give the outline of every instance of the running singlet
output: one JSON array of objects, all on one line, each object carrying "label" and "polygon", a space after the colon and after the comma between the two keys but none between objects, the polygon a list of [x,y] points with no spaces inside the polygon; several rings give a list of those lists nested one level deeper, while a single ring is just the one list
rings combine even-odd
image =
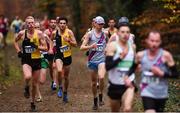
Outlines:
[{"label": "running singlet", "polygon": [[[110,82],[116,85],[122,85],[126,84],[124,82],[124,77],[129,70],[133,63],[135,54],[134,50],[131,43],[129,41],[128,44],[128,49],[129,47],[127,55],[118,63],[118,65],[109,71],[108,72],[108,78]],[[116,42],[112,42],[115,44],[116,48],[116,52],[113,58],[113,60],[117,60],[115,59],[119,58],[120,54],[123,50],[122,49],[119,45],[117,41],[114,41]],[[133,74],[131,76],[130,74],[130,79],[132,82],[135,78],[135,75]]]},{"label": "running singlet", "polygon": [[32,38],[29,39],[27,36],[27,30],[25,30],[25,37],[22,44],[23,51],[23,55],[24,53],[26,57],[32,59],[37,59],[41,58],[41,55],[40,50],[37,49],[32,46],[32,42],[33,43],[37,46],[39,46],[39,39],[37,31],[35,30],[33,35]]},{"label": "running singlet", "polygon": [[62,34],[60,34],[60,37],[57,30],[56,35],[54,42],[55,40],[55,44],[57,53],[59,52],[62,53],[64,58],[71,56],[72,52],[71,54],[71,45],[63,39],[66,38],[72,38],[68,32],[68,29],[65,29],[65,32]]},{"label": "running singlet", "polygon": [[[90,62],[97,63],[106,61],[105,60],[105,55],[104,51],[106,46],[106,34],[105,36],[104,32],[102,32],[100,37],[96,37],[94,28],[93,31],[92,29],[89,33],[91,34],[88,45],[90,45],[94,43],[95,43],[97,44],[97,48],[95,49],[93,48],[89,49],[89,57],[90,57],[92,52],[95,52],[95,54],[91,57]],[[100,39],[101,40],[102,39],[101,43],[98,43]],[[103,40],[102,38],[103,35]]]},{"label": "running singlet", "polygon": [[167,79],[160,77],[154,75],[151,71],[151,67],[154,65],[159,67],[162,71],[167,72],[168,70],[167,66],[162,62],[163,49],[162,50],[161,48],[159,53],[154,60],[149,60],[147,53],[148,50],[146,50],[144,51],[144,55],[141,62],[142,67],[141,80],[140,86],[141,90],[141,96],[144,96],[153,98],[157,99],[162,98],[167,98],[168,96],[168,84]]}]

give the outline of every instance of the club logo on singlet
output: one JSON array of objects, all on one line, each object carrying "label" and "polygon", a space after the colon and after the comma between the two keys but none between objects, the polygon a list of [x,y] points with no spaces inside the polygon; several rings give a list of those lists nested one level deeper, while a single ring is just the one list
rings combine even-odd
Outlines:
[{"label": "club logo on singlet", "polygon": [[30,46],[25,46],[25,53],[33,53],[35,50],[36,49]]},{"label": "club logo on singlet", "polygon": [[70,48],[70,47],[66,45],[60,47],[60,52],[64,53],[65,52],[71,49]]}]

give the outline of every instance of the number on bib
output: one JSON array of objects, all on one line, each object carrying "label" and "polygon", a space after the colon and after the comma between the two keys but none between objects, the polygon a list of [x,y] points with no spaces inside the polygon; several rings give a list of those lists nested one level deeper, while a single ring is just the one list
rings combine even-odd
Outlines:
[{"label": "number on bib", "polygon": [[31,53],[35,51],[35,48],[34,48],[30,46],[25,46],[25,53]]},{"label": "number on bib", "polygon": [[62,52],[62,53],[67,51],[71,48],[70,47],[66,45],[61,47],[60,48],[60,52]]},{"label": "number on bib", "polygon": [[96,51],[100,51],[99,52],[103,51],[103,44],[97,44],[97,45]]},{"label": "number on bib", "polygon": [[160,80],[158,77],[151,77],[145,76],[142,80],[143,83],[149,83],[147,84],[152,83],[159,84]]}]

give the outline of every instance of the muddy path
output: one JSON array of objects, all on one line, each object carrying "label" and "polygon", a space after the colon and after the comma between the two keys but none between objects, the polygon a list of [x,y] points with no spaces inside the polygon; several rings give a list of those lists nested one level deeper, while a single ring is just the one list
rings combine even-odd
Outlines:
[{"label": "muddy path", "polygon": [[[90,76],[88,75],[88,71],[86,65],[86,58],[84,52],[81,52],[77,49],[75,49],[73,53],[73,62],[71,66],[70,79],[69,92],[68,90],[69,98],[69,103],[65,104],[62,101],[62,99],[57,97],[57,91],[53,92],[51,91],[50,86],[50,80],[49,75],[47,75],[47,79],[45,85],[41,86],[41,90],[43,98],[43,102],[37,103],[37,110],[43,112],[48,112],[55,111],[53,112],[64,111],[92,111],[92,107],[93,99],[91,91],[91,87]],[[23,95],[23,91],[24,85],[23,78],[21,77],[20,81],[17,81],[16,84],[3,91],[3,94],[0,95],[0,111],[3,112],[10,112],[14,111],[20,112],[29,111],[30,107],[30,99],[25,99]],[[9,50],[6,57],[14,59],[10,61],[7,61],[7,63],[17,63],[16,64],[19,70],[21,70],[20,60],[18,59],[14,49],[12,45],[11,45],[6,48],[6,50]],[[98,111],[109,111],[108,99],[106,95],[106,90],[103,92],[105,93],[105,97],[104,99],[106,104],[99,109]]]},{"label": "muddy path", "polygon": [[[58,98],[57,95],[57,91],[52,92],[50,88],[50,85],[51,81],[48,73],[47,78],[45,85],[41,86],[41,90],[43,98],[43,102],[37,103],[36,102],[38,112],[68,112],[66,111],[73,112],[81,112],[85,111],[88,112],[92,112],[93,96],[92,97],[90,76],[88,74],[88,70],[86,64],[87,59],[86,58],[85,53],[80,51],[79,52],[79,48],[73,49],[73,61],[71,67],[70,77],[70,81],[68,93],[69,97],[69,103],[65,104],[63,103],[62,98]],[[9,80],[14,82],[9,86],[4,88],[0,87],[0,112],[26,112],[30,110],[30,99],[26,99],[23,95],[24,82],[23,80],[20,59],[17,58],[17,55],[14,48],[12,44],[6,48],[2,50],[1,48],[0,52],[0,56],[2,54],[4,55],[2,57],[6,60],[2,62],[1,62],[6,69],[7,70],[0,70],[5,72],[5,74],[2,80],[0,80],[0,85],[2,86],[2,83],[7,83],[1,81],[4,80],[11,79]],[[179,80],[176,80],[176,82],[170,82],[170,83],[175,83],[175,85],[171,84],[170,89],[170,97],[167,103],[166,107],[166,111],[180,111],[179,107],[180,103],[179,98],[179,88],[180,90]],[[105,105],[101,107],[100,107],[98,111],[103,112],[109,112],[110,110],[109,102],[108,98],[106,94],[107,90],[107,76],[106,74],[104,96]],[[139,91],[135,96],[134,102],[133,111],[143,111],[142,106],[141,100],[139,96]]]}]

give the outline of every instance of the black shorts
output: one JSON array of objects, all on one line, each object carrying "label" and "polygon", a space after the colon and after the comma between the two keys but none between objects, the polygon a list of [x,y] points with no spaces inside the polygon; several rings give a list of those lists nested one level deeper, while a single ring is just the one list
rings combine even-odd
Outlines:
[{"label": "black shorts", "polygon": [[155,112],[163,112],[165,107],[165,105],[167,98],[161,99],[156,99],[149,97],[142,97],[142,101],[144,109],[144,110],[153,109],[157,111]]},{"label": "black shorts", "polygon": [[108,93],[107,93],[110,98],[114,100],[118,100],[121,99],[127,88],[125,85],[117,85],[110,83],[108,84],[110,84],[108,88]]},{"label": "black shorts", "polygon": [[52,61],[54,60],[54,54],[44,54],[44,58],[51,62]]},{"label": "black shorts", "polygon": [[31,66],[33,72],[34,71],[41,69],[41,59],[27,59],[23,58],[21,61],[22,65],[25,64],[29,64],[27,65]]},{"label": "black shorts", "polygon": [[67,57],[65,57],[65,58],[60,55],[56,54],[55,57],[55,61],[57,59],[61,59],[63,63],[64,66],[69,66],[72,62],[72,57],[71,56]]}]

